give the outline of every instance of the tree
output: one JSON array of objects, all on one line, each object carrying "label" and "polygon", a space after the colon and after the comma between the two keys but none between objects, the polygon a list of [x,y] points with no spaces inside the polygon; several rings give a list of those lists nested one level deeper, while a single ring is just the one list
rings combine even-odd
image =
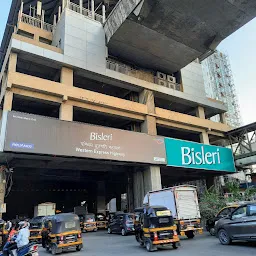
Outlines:
[{"label": "tree", "polygon": [[221,195],[220,191],[219,191],[214,187],[209,188],[211,189],[205,190],[200,199],[200,203],[199,204],[200,208],[201,216],[203,219],[208,219],[213,217],[218,213],[220,209],[226,206],[226,202],[225,198]]}]

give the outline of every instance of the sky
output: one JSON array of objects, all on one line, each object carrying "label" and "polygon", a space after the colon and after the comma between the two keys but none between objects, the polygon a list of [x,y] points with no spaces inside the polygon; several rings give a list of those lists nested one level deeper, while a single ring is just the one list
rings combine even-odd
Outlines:
[{"label": "sky", "polygon": [[[251,21],[241,28],[224,40],[222,42],[217,49],[229,55],[230,62],[235,84],[239,102],[241,113],[242,121],[244,125],[251,123],[256,121],[256,115],[254,111],[256,111],[256,44],[256,18]],[[5,28],[6,23],[10,8],[11,0],[1,0],[0,17],[0,41],[1,41]]]}]

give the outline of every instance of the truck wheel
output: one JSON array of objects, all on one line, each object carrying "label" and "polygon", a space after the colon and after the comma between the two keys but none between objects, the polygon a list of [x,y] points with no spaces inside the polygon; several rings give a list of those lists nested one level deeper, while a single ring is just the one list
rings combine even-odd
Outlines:
[{"label": "truck wheel", "polygon": [[215,236],[215,229],[214,228],[210,228],[209,232],[211,236]]},{"label": "truck wheel", "polygon": [[222,245],[227,245],[231,244],[232,241],[229,236],[226,230],[222,229],[221,228],[218,232],[218,236],[219,240]]},{"label": "truck wheel", "polygon": [[189,231],[185,232],[185,233],[188,239],[193,239],[194,237],[194,232],[192,231]]}]

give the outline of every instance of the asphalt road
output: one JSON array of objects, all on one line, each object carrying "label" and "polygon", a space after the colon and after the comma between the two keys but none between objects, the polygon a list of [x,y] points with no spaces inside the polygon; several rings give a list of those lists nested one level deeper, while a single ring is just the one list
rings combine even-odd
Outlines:
[{"label": "asphalt road", "polygon": [[[121,235],[113,234],[109,235],[104,231],[99,231],[97,232],[87,233],[83,235],[84,243],[84,249],[79,252],[67,252],[62,255],[69,256],[79,256],[83,255],[94,256],[116,256],[120,255],[125,256],[145,256],[149,254],[146,249],[139,246],[135,239],[133,235],[122,237]],[[250,243],[238,242],[228,246],[224,246],[220,244],[218,239],[209,235],[206,232],[205,234],[196,236],[193,240],[184,239],[181,240],[181,246],[176,250],[173,249],[169,250],[160,250],[156,252],[151,252],[155,255],[164,255],[172,256],[170,255],[181,256],[235,256],[233,255],[242,256],[251,256],[256,254],[256,243],[254,244]],[[43,248],[40,248],[39,255],[43,256],[52,255],[46,252]]]}]

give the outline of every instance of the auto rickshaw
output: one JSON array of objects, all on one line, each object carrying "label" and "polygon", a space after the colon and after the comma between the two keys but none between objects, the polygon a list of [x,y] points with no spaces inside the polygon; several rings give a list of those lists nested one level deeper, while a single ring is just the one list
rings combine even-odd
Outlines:
[{"label": "auto rickshaw", "polygon": [[95,214],[91,213],[87,213],[89,214],[84,215],[84,221],[82,229],[82,232],[86,232],[95,231],[96,233],[97,229],[97,224],[95,218]]},{"label": "auto rickshaw", "polygon": [[44,216],[39,216],[31,219],[29,223],[30,223],[30,235],[29,240],[30,242],[34,242],[41,243],[42,238],[43,222]]},{"label": "auto rickshaw", "polygon": [[135,209],[135,219],[134,223],[135,231],[135,235],[137,242],[139,242],[141,246],[145,246],[148,252],[156,251],[158,248],[165,247],[171,247],[171,246],[175,249],[177,249],[179,245],[179,238],[176,230],[177,228],[174,222],[171,211],[167,208],[163,206],[152,206],[150,207],[143,207]]},{"label": "auto rickshaw", "polygon": [[106,220],[106,216],[102,213],[97,213],[96,218],[97,228],[100,229],[107,229],[108,225],[108,221]]},{"label": "auto rickshaw", "polygon": [[[83,248],[83,244],[80,227],[79,217],[72,213],[60,213],[62,214],[55,215],[47,218],[44,224],[47,229],[48,233],[47,238],[45,241],[45,247],[47,251],[51,251],[52,255],[54,255],[73,248],[79,251]],[[46,233],[46,230],[42,231]]]},{"label": "auto rickshaw", "polygon": [[6,230],[6,222],[4,220],[0,219],[0,230],[1,244],[4,244],[7,239],[8,235],[8,230]]}]

